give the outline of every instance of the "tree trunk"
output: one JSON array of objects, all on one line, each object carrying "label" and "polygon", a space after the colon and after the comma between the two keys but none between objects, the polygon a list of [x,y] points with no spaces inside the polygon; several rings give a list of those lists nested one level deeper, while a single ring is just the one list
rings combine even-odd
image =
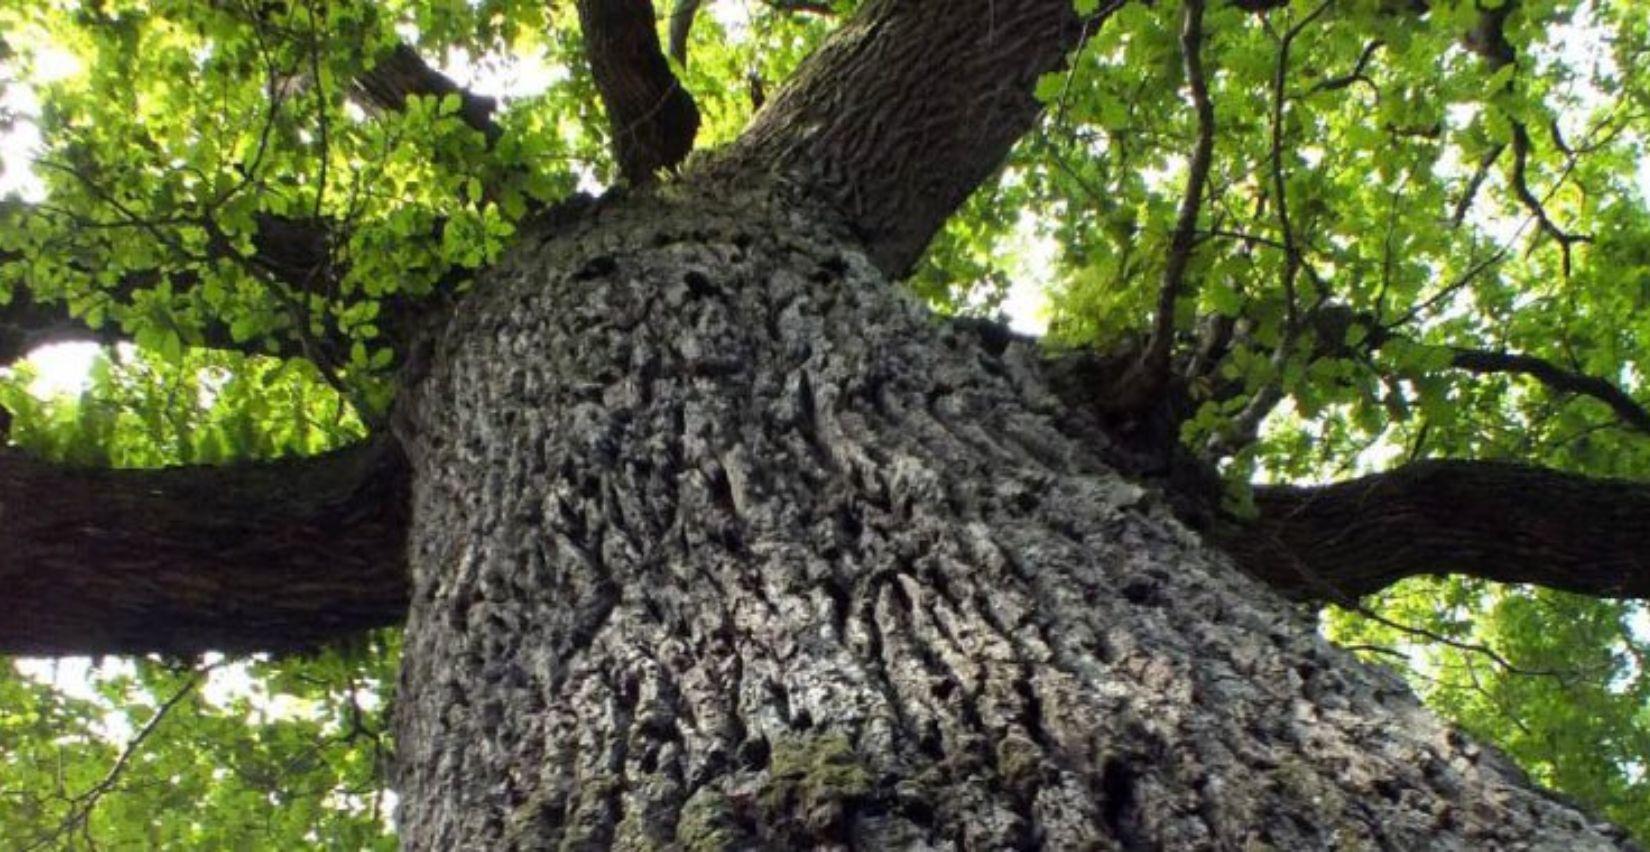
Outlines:
[{"label": "tree trunk", "polygon": [[822,211],[758,191],[677,187],[606,204],[566,234],[524,233],[521,244],[455,313],[403,407],[401,428],[414,467],[413,598],[397,712],[402,834],[407,849],[782,848],[1617,848],[1623,835],[1533,788],[1502,756],[1466,741],[1421,710],[1398,678],[1360,664],[1317,637],[1313,623],[1179,527],[1153,497],[1102,466],[1102,437],[1067,427],[1027,352],[990,356],[904,300]]}]

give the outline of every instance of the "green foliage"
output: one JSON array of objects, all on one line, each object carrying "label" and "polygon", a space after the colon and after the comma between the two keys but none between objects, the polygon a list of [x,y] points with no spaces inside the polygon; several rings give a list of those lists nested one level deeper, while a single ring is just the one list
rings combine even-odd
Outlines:
[{"label": "green foliage", "polygon": [[[167,849],[393,849],[385,782],[390,750],[387,716],[400,638],[388,632],[305,658],[198,661],[122,660],[12,663],[0,667],[0,835],[17,849],[138,848]],[[306,364],[188,349],[176,361],[131,350],[95,357],[81,394],[41,399],[31,393],[37,370],[26,361],[0,382],[0,404],[12,413],[13,443],[44,457],[95,466],[147,467],[324,452],[361,438],[364,429],[349,405]],[[59,665],[67,667],[60,687],[44,676]]]},{"label": "green foliage", "polygon": [[1650,754],[1650,675],[1644,667],[1650,656],[1650,612],[1642,603],[1599,600],[1549,590],[1504,586],[1455,578],[1407,580],[1364,603],[1384,621],[1337,609],[1326,612],[1325,630],[1333,639],[1360,649],[1373,660],[1391,664],[1395,653],[1421,696],[1431,706],[1507,752],[1538,781],[1590,804],[1640,837],[1650,836],[1650,778],[1646,777],[1646,756]]},{"label": "green foliage", "polygon": [[[41,129],[37,198],[0,200],[0,299],[64,300],[86,322],[136,341],[99,359],[76,398],[37,399],[27,364],[0,383],[13,443],[44,456],[87,465],[150,466],[317,453],[358,438],[386,407],[398,354],[384,339],[398,301],[463,288],[469,274],[498,256],[531,209],[616,175],[575,17],[566,5],[502,0],[283,3],[114,0],[76,5],[0,0],[0,93],[28,87],[38,110],[0,99],[0,127],[25,119]],[[1473,44],[1487,2],[1435,0],[1424,14],[1403,0],[1295,1],[1262,14],[1210,3],[1203,57],[1215,111],[1214,160],[1174,324],[1182,364],[1211,328],[1229,322],[1231,337],[1188,383],[1199,409],[1181,428],[1187,445],[1204,449],[1271,393],[1283,401],[1254,442],[1223,454],[1230,479],[1324,480],[1427,457],[1516,459],[1594,475],[1650,477],[1650,437],[1625,427],[1598,401],[1555,394],[1527,377],[1452,370],[1451,347],[1516,351],[1641,392],[1650,319],[1650,227],[1643,152],[1650,115],[1650,16],[1643,0],[1517,0],[1503,32],[1518,61],[1497,64]],[[148,661],[103,667],[88,698],[0,669],[0,835],[52,847],[255,849],[386,847],[390,842],[379,795],[395,638],[380,636],[352,654],[251,663],[237,699],[186,693],[136,749],[83,821],[78,815],[135,734],[188,677],[181,667]],[[1178,41],[1180,2],[1127,3],[1087,37],[1070,67],[1038,84],[1048,114],[1002,172],[949,222],[909,282],[917,295],[944,312],[999,312],[1012,280],[1049,255],[1051,342],[1114,349],[1139,345],[1151,324],[1197,130]],[[1650,841],[1650,698],[1643,666],[1650,628],[1644,607],[1452,579],[1407,582],[1366,602],[1366,613],[1327,612],[1325,631],[1403,669],[1432,705],[1508,751],[1543,781],[1599,808]],[[832,18],[718,0],[700,13],[680,75],[703,112],[702,147],[732,141],[754,111],[753,80],[770,95],[835,26]],[[496,141],[466,123],[458,97],[412,99],[403,109],[367,112],[351,99],[351,81],[404,40],[426,57],[541,76],[543,86],[502,100]],[[256,240],[269,221],[329,223],[315,275],[282,275]],[[204,349],[226,340],[287,360]],[[839,788],[859,783],[845,762]]]},{"label": "green foliage", "polygon": [[59,689],[37,677],[25,677],[8,664],[0,672],[0,831],[12,849],[83,849],[320,850],[394,849],[384,785],[390,756],[384,704],[394,678],[397,638],[383,635],[347,655],[334,650],[310,659],[215,664],[208,673],[153,661],[105,661],[85,677],[67,676],[74,690]]},{"label": "green foliage", "polygon": [[0,381],[0,406],[13,414],[10,437],[14,444],[42,457],[88,466],[141,468],[185,464],[217,464],[235,460],[316,454],[345,445],[364,436],[364,427],[353,408],[307,362],[248,357],[220,351],[188,349],[174,359],[150,357],[147,349],[101,352],[93,358],[82,393],[75,397],[38,398],[32,390],[38,370],[25,361]]}]

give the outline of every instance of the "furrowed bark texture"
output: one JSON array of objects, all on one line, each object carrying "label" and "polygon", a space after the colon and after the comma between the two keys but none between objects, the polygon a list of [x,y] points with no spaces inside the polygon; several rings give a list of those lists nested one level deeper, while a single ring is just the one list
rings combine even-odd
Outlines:
[{"label": "furrowed bark texture", "polygon": [[1063,406],[1042,386],[1034,357],[1013,347],[1000,359],[922,315],[816,213],[778,201],[728,192],[711,197],[632,196],[554,239],[525,238],[455,314],[403,416],[415,473],[412,604],[397,708],[402,840],[408,849],[1083,848],[1614,848],[1621,834],[1534,790],[1505,759],[1452,733],[1422,710],[1400,682],[1326,645],[1308,621],[1196,540],[1147,495],[1098,462],[1099,437],[1055,425]]},{"label": "furrowed bark texture", "polygon": [[741,169],[756,164],[783,172],[809,174],[820,197],[827,198],[853,222],[867,252],[882,270],[896,277],[908,270],[954,209],[1000,165],[1015,142],[1033,126],[1041,107],[1032,94],[1038,76],[1056,70],[1081,36],[1081,25],[1070,0],[870,0],[803,64],[792,81],[761,110],[724,159]]},{"label": "furrowed bark texture", "polygon": [[249,465],[141,470],[74,470],[33,460],[16,451],[0,451],[0,512],[7,544],[0,551],[0,654],[35,655],[292,651],[402,621],[406,608],[405,545],[407,469],[398,451],[380,441],[318,457]]},{"label": "furrowed bark texture", "polygon": [[1650,489],[1641,483],[1585,477],[1547,469],[1504,463],[1472,461],[1426,461],[1347,482],[1318,487],[1269,486],[1256,488],[1257,518],[1221,532],[1221,543],[1249,572],[1288,595],[1317,600],[1342,600],[1368,594],[1411,576],[1456,573],[1507,583],[1530,583],[1601,597],[1650,598]]}]

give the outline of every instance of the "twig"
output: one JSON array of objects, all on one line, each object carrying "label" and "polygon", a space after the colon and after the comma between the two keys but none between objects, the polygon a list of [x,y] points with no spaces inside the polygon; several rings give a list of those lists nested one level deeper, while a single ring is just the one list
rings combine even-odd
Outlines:
[{"label": "twig", "polygon": [[1169,378],[1175,319],[1175,304],[1185,286],[1186,273],[1197,243],[1197,223],[1213,159],[1215,115],[1209,95],[1202,57],[1204,2],[1200,0],[1185,0],[1179,39],[1184,68],[1196,116],[1196,139],[1188,167],[1187,177],[1159,286],[1159,293],[1152,332],[1144,351],[1119,384],[1115,393],[1107,397],[1107,407],[1127,411],[1138,410],[1158,396]]},{"label": "twig", "polygon": [[1366,75],[1366,69],[1375,52],[1385,45],[1384,41],[1378,39],[1368,43],[1357,60],[1352,71],[1345,75],[1321,81],[1310,90],[1311,94],[1344,89],[1360,81],[1373,89],[1377,88],[1372,80]]},{"label": "twig", "polygon": [[1475,374],[1506,373],[1528,375],[1554,391],[1587,396],[1607,405],[1621,421],[1642,433],[1650,434],[1650,413],[1618,386],[1601,378],[1566,369],[1544,359],[1527,354],[1457,347],[1453,349],[1452,366]]},{"label": "twig", "polygon": [[128,742],[103,778],[89,789],[72,797],[71,810],[56,830],[24,848],[24,852],[42,848],[68,833],[77,830],[89,832],[89,817],[101,798],[113,789],[138,750],[180,702],[198,686],[205,674],[218,665],[216,663],[194,671],[178,690],[157,708],[156,712]]}]

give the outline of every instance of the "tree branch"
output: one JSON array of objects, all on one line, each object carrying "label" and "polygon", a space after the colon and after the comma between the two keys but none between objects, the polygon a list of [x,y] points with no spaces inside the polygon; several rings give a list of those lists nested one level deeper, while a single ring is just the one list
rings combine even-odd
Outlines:
[{"label": "tree branch", "polygon": [[1619,387],[1603,379],[1566,369],[1538,357],[1517,353],[1461,348],[1453,348],[1452,367],[1479,374],[1506,373],[1528,375],[1554,391],[1591,397],[1605,404],[1628,426],[1650,435],[1650,413]]},{"label": "tree branch", "polygon": [[[693,24],[704,0],[675,0],[670,16],[668,28],[668,49],[670,58],[685,67],[688,59],[687,46]],[[764,4],[777,11],[789,13],[804,13],[822,16],[832,16],[836,12],[826,0],[763,0]]]},{"label": "tree branch", "polygon": [[1378,39],[1367,43],[1351,71],[1344,75],[1323,80],[1312,87],[1311,92],[1316,93],[1336,91],[1348,88],[1357,83],[1361,82],[1378,91],[1374,81],[1367,75],[1367,67],[1376,52],[1386,44]]},{"label": "tree branch", "polygon": [[[737,173],[780,174],[805,182],[815,195],[831,202],[853,224],[874,262],[892,276],[905,274],[956,207],[1001,164],[1013,144],[1032,127],[1042,107],[1032,94],[1039,76],[1058,69],[1079,40],[1083,25],[1069,0],[871,0],[835,32],[760,111],[740,139],[725,152],[720,165]],[[1105,4],[1101,18],[1117,6]]]},{"label": "tree branch", "polygon": [[77,470],[34,460],[17,451],[0,449],[0,516],[7,532],[0,555],[0,585],[10,614],[0,621],[0,653],[30,655],[292,651],[402,620],[408,584],[403,572],[408,473],[398,448],[384,439],[321,456],[233,466],[132,470]]},{"label": "tree branch", "polygon": [[[30,852],[58,843],[73,832],[85,829],[96,806],[103,797],[115,789],[126,769],[145,742],[160,726],[177,706],[199,686],[212,665],[191,672],[182,685],[160,705],[146,723],[129,739],[112,765],[100,781],[84,792],[70,798],[70,809],[54,831],[45,834],[22,848],[23,852]],[[67,848],[74,848],[74,843],[66,843]]]},{"label": "tree branch", "polygon": [[1572,266],[1572,245],[1579,242],[1591,242],[1592,236],[1565,231],[1551,219],[1541,199],[1537,197],[1528,185],[1527,166],[1532,144],[1525,124],[1519,121],[1510,121],[1512,128],[1513,165],[1511,182],[1517,198],[1535,218],[1542,232],[1548,235],[1558,243],[1561,251],[1562,272],[1565,279],[1569,278]]},{"label": "tree branch", "polygon": [[1260,486],[1255,489],[1256,518],[1217,526],[1213,536],[1248,572],[1289,596],[1317,600],[1355,599],[1410,576],[1460,574],[1501,582],[1528,583],[1599,597],[1650,598],[1650,485],[1620,480],[1591,478],[1542,468],[1488,461],[1423,461],[1385,473],[1321,487]]},{"label": "tree branch", "polygon": [[677,167],[692,149],[700,119],[696,103],[672,72],[659,42],[651,0],[578,0],[577,7],[585,39],[586,57],[607,112],[615,155],[622,178],[634,185],[650,183],[657,172]]},{"label": "tree branch", "polygon": [[1159,286],[1159,294],[1151,336],[1144,351],[1106,402],[1107,407],[1117,411],[1140,410],[1160,395],[1170,376],[1175,327],[1175,304],[1185,287],[1185,278],[1197,240],[1197,223],[1213,158],[1215,115],[1208,91],[1202,56],[1204,6],[1202,0],[1186,0],[1179,39],[1184,69],[1196,116],[1196,140],[1188,165],[1187,179]]},{"label": "tree branch", "polygon": [[1280,278],[1284,301],[1284,325],[1270,359],[1275,378],[1258,388],[1226,427],[1209,439],[1202,451],[1203,458],[1212,461],[1235,453],[1256,441],[1263,421],[1285,397],[1282,379],[1286,363],[1306,320],[1299,308],[1296,283],[1303,269],[1316,280],[1298,240],[1290,216],[1284,160],[1286,125],[1287,82],[1294,40],[1330,8],[1331,0],[1325,0],[1292,24],[1278,40],[1278,55],[1274,68],[1269,126],[1270,145],[1268,157],[1273,199],[1284,260]]}]

